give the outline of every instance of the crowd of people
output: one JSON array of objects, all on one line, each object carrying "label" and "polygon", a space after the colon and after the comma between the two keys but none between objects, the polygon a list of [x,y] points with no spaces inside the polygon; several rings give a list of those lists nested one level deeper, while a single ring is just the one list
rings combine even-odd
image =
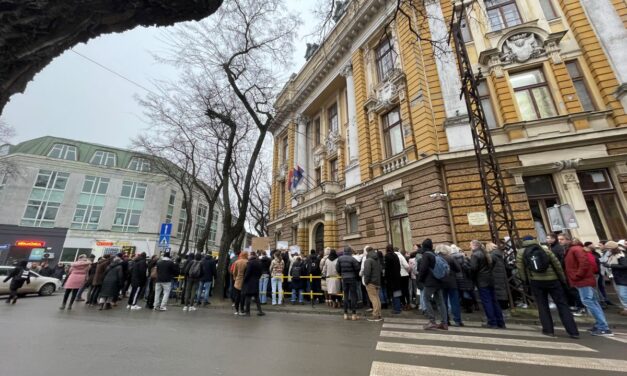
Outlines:
[{"label": "crowd of people", "polygon": [[[349,245],[339,250],[328,248],[319,253],[313,249],[306,257],[283,250],[248,252],[234,252],[228,262],[229,273],[227,294],[232,300],[235,316],[250,316],[250,304],[255,301],[258,316],[264,316],[262,306],[266,304],[279,305],[287,303],[283,296],[288,296],[291,304],[317,303],[344,310],[344,320],[359,320],[358,310],[366,309],[369,321],[382,321],[382,308],[398,314],[405,310],[416,310],[428,318],[425,330],[447,330],[449,326],[464,326],[463,315],[479,310],[479,303],[485,317],[485,327],[497,329],[506,327],[504,311],[514,304],[524,308],[530,299],[536,302],[543,334],[554,337],[554,327],[551,309],[556,309],[569,337],[578,338],[579,332],[573,317],[589,313],[596,322],[589,330],[592,335],[612,335],[603,310],[615,305],[607,296],[606,283],[611,282],[619,301],[621,315],[627,316],[627,260],[624,241],[582,242],[566,234],[548,235],[544,244],[527,235],[515,257],[511,249],[476,240],[470,241],[468,254],[455,245],[434,243],[428,238],[408,252],[389,245],[382,251],[369,246],[354,251]],[[105,255],[96,261],[93,256],[80,255],[65,273],[64,292],[60,310],[71,309],[77,300],[102,310],[110,309],[127,297],[126,309],[141,310],[140,300],[144,299],[146,308],[165,312],[172,294],[179,299],[184,311],[195,311],[199,305],[209,305],[218,262],[209,254],[191,253],[174,261],[168,251],[157,257],[141,253],[132,258],[124,254]],[[30,280],[26,261],[21,261],[4,281],[11,280],[11,294],[6,302],[15,304],[19,288]]]}]

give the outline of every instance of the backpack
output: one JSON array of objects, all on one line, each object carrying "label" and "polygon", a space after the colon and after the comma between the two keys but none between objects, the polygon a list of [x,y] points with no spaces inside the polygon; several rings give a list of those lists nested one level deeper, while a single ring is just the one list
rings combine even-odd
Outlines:
[{"label": "backpack", "polygon": [[529,248],[524,251],[523,259],[526,266],[529,270],[535,273],[545,273],[550,266],[550,257],[542,247],[536,244]]},{"label": "backpack", "polygon": [[431,271],[435,279],[441,280],[447,277],[448,276],[450,271],[450,267],[448,263],[442,256],[438,254],[434,254],[435,258],[435,265],[433,269],[431,269]]},{"label": "backpack", "polygon": [[291,273],[291,277],[294,279],[299,279],[301,276],[301,266],[299,265],[294,265],[292,268]]},{"label": "backpack", "polygon": [[195,279],[200,278],[202,275],[202,271],[201,262],[199,261],[194,260],[192,264],[189,269],[188,276]]}]

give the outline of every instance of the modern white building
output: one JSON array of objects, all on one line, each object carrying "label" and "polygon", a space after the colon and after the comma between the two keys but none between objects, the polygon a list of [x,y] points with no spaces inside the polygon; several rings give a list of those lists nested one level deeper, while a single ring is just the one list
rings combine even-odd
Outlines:
[{"label": "modern white building", "polygon": [[[134,151],[54,137],[43,137],[12,145],[0,146],[0,162],[11,171],[0,177],[0,264],[27,256],[35,262],[43,250],[57,261],[71,262],[81,253],[100,255],[122,251],[130,253],[145,252],[150,255],[159,251],[159,234],[162,223],[171,223],[170,249],[178,252],[186,220],[185,203],[181,189],[167,176],[153,171],[149,159]],[[208,219],[208,206],[199,192],[195,192],[192,202],[194,214],[189,249],[193,250]],[[207,250],[217,250],[221,234],[221,207],[214,210]]]}]

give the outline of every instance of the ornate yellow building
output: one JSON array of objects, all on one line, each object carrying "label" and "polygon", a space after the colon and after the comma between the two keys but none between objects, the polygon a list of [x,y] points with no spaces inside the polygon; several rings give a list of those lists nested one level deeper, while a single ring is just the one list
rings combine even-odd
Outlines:
[{"label": "ornate yellow building", "polygon": [[[478,175],[466,107],[459,95],[461,85],[454,55],[447,47],[428,42],[445,38],[454,6],[450,0],[431,1],[419,12],[409,9],[394,19],[396,1],[376,0],[353,0],[346,3],[344,11],[323,44],[311,53],[306,65],[290,79],[277,101],[278,117],[273,129],[274,151],[270,233],[275,241],[286,241],[305,249],[350,245],[384,247],[388,242],[406,249],[428,237],[438,241],[456,242],[466,249],[469,239],[489,240],[488,226],[480,224],[485,208]],[[476,0],[469,3],[462,35],[480,81],[479,89],[520,233],[540,236],[560,228],[551,213],[556,204],[569,204],[576,220],[560,224],[584,240],[627,238],[627,114],[627,7],[624,0]],[[302,180],[294,169],[302,168]],[[421,42],[412,31],[421,32]]]}]

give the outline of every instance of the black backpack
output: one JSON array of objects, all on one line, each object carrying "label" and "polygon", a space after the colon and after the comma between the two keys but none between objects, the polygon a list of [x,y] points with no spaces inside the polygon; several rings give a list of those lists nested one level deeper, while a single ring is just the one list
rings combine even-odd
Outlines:
[{"label": "black backpack", "polygon": [[551,264],[549,255],[546,252],[541,246],[536,244],[525,250],[523,257],[527,269],[535,273],[543,273],[547,271]]},{"label": "black backpack", "polygon": [[297,264],[296,264],[292,266],[291,275],[292,278],[295,279],[299,279],[301,276],[301,265]]},{"label": "black backpack", "polygon": [[194,260],[191,265],[189,269],[189,277],[194,278],[196,279],[201,277],[202,275],[202,266],[200,261]]}]

